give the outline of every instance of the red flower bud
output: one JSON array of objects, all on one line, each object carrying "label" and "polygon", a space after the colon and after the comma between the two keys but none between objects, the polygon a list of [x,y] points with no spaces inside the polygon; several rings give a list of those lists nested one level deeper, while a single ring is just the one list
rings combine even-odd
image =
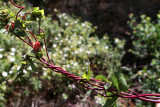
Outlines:
[{"label": "red flower bud", "polygon": [[26,15],[23,15],[22,18],[22,20],[26,20]]},{"label": "red flower bud", "polygon": [[15,25],[14,21],[11,21],[11,29],[14,30],[14,23]]},{"label": "red flower bud", "polygon": [[35,52],[40,52],[41,50],[40,42],[36,41],[34,44],[32,41],[32,45]]}]

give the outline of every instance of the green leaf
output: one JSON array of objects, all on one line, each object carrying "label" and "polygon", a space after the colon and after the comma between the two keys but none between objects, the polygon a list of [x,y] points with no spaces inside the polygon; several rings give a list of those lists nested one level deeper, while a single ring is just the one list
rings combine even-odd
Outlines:
[{"label": "green leaf", "polygon": [[45,18],[44,14],[44,10],[42,9],[43,10],[39,10],[39,7],[38,7],[34,8],[34,9],[31,15],[31,20],[34,21],[40,21]]},{"label": "green leaf", "polygon": [[103,107],[113,107],[118,98],[117,96],[113,96],[113,98],[112,96],[110,100],[109,97],[106,101],[106,102]]},{"label": "green leaf", "polygon": [[121,72],[119,73],[117,72],[116,74],[118,82],[119,90],[120,91],[127,91],[128,90],[128,86],[124,77],[122,73]]},{"label": "green leaf", "polygon": [[26,33],[23,29],[18,29],[17,27],[14,31],[18,36],[23,37],[27,34]]},{"label": "green leaf", "polygon": [[23,66],[17,71],[18,73],[18,74],[15,79],[16,81],[19,77],[20,78],[26,73],[23,73],[23,72],[24,67]]},{"label": "green leaf", "polygon": [[108,79],[103,75],[98,75],[94,78],[101,81],[109,82],[108,81]]},{"label": "green leaf", "polygon": [[84,74],[82,76],[83,79],[87,79],[88,82],[90,79],[91,74],[90,65],[88,71],[89,72],[84,72]]},{"label": "green leaf", "polygon": [[110,87],[111,87],[112,82],[110,81],[108,81],[104,86],[105,90],[106,90]]},{"label": "green leaf", "polygon": [[115,75],[115,73],[113,73],[110,79],[111,79],[112,84],[116,87],[117,87],[118,91],[119,89],[117,78]]},{"label": "green leaf", "polygon": [[10,15],[11,16],[9,17],[14,18],[14,14],[11,10]]},{"label": "green leaf", "polygon": [[128,88],[128,86],[124,77],[122,73],[120,72],[114,72],[116,73],[112,74],[111,79],[112,82],[115,87],[118,87],[116,88],[120,91],[126,91]]},{"label": "green leaf", "polygon": [[37,35],[38,40],[39,39],[43,39],[45,37],[45,33],[41,33]]},{"label": "green leaf", "polygon": [[20,19],[13,21],[15,22],[14,27],[16,28],[18,28],[22,27],[22,23]]},{"label": "green leaf", "polygon": [[36,72],[37,70],[36,66],[32,63],[31,62],[31,66],[32,70]]},{"label": "green leaf", "polygon": [[33,11],[34,12],[40,9],[38,8],[40,7],[35,7]]},{"label": "green leaf", "polygon": [[43,17],[44,13],[44,10],[43,9],[38,11],[40,12]]},{"label": "green leaf", "polygon": [[91,74],[90,66],[88,66],[89,68],[87,74],[87,79],[89,82]]}]

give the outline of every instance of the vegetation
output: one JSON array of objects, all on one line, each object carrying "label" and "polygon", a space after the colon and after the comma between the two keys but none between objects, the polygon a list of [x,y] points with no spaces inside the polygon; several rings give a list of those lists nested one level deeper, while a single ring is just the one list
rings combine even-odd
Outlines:
[{"label": "vegetation", "polygon": [[[41,105],[54,102],[53,106],[60,106],[62,103],[65,106],[77,105],[106,106],[115,105],[122,106],[122,104],[115,103],[118,97],[129,98],[135,98],[143,100],[141,96],[148,96],[143,93],[159,93],[159,80],[158,76],[160,69],[160,45],[159,26],[160,20],[159,13],[157,23],[151,21],[151,19],[142,14],[140,23],[137,22],[133,15],[130,15],[131,19],[129,23],[134,32],[130,34],[132,41],[133,47],[126,51],[133,54],[138,59],[143,60],[147,58],[147,62],[142,66],[135,61],[135,68],[129,67],[128,65],[121,67],[121,60],[125,53],[124,47],[125,41],[117,38],[115,40],[116,46],[113,47],[110,42],[108,35],[104,35],[100,40],[96,34],[95,35],[96,26],[94,27],[91,23],[86,21],[84,22],[80,19],[65,13],[62,13],[55,9],[55,12],[57,19],[53,21],[50,15],[44,17],[44,10],[37,7],[31,10],[27,9],[21,12],[25,7],[18,6],[12,2],[13,5],[9,5],[11,9],[2,9],[0,12],[1,22],[0,29],[1,34],[0,43],[0,62],[2,63],[0,66],[0,76],[1,74],[0,83],[0,106],[26,106],[25,103],[29,106],[33,104]],[[144,87],[141,90],[143,94],[136,95],[134,91],[138,91],[133,88],[133,91],[129,90],[125,79],[127,79],[130,88],[134,87],[138,85]],[[153,103],[149,104],[145,102],[140,102],[140,100],[135,100],[135,105],[139,106],[142,104],[150,106],[155,104]],[[159,102],[156,100],[154,101],[149,99],[145,99],[146,101],[153,102]],[[98,88],[102,88],[102,93],[97,92]],[[135,79],[138,84],[132,84]],[[4,8],[8,8],[2,1]],[[113,96],[107,98],[103,96]],[[139,66],[138,72],[135,72]],[[159,94],[155,94],[154,96],[159,96]],[[123,72],[127,72],[124,76]],[[153,96],[152,94],[148,94],[149,96]],[[96,91],[99,95],[95,94]],[[17,13],[18,10],[21,13]],[[48,57],[48,63],[46,60]],[[127,92],[133,92],[130,94]],[[89,103],[88,101],[92,102],[94,103]]]}]

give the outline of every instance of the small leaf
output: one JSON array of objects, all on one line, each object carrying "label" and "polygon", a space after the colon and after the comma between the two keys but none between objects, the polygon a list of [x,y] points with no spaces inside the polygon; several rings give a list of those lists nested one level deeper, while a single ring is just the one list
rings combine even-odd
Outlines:
[{"label": "small leaf", "polygon": [[98,75],[94,78],[101,81],[109,82],[108,81],[108,79],[103,75]]},{"label": "small leaf", "polygon": [[82,76],[83,79],[87,79],[87,75],[85,71],[84,74]]},{"label": "small leaf", "polygon": [[116,74],[117,78],[118,76],[117,81],[118,79],[119,90],[122,91],[127,91],[128,90],[128,86],[124,77],[122,73],[120,72],[118,73],[117,71]]},{"label": "small leaf", "polygon": [[32,70],[36,72],[37,71],[36,67],[32,62],[31,66]]},{"label": "small leaf", "polygon": [[11,16],[9,17],[14,18],[14,14],[11,10],[10,15]]},{"label": "small leaf", "polygon": [[116,73],[112,74],[111,79],[112,82],[115,87],[118,87],[116,88],[120,91],[126,91],[128,88],[128,86],[124,77],[122,73],[120,72],[114,72]]},{"label": "small leaf", "polygon": [[111,79],[112,84],[116,87],[118,88],[116,89],[119,89],[118,85],[117,76],[116,78],[115,73],[113,73],[110,79]]},{"label": "small leaf", "polygon": [[23,66],[17,71],[18,73],[18,74],[16,78],[15,79],[16,81],[19,77],[20,78],[24,75],[23,71],[24,67]]},{"label": "small leaf", "polygon": [[113,96],[113,98],[112,96],[110,100],[109,97],[106,101],[106,102],[103,107],[113,107],[118,98],[117,96]]},{"label": "small leaf", "polygon": [[45,37],[45,33],[41,33],[37,35],[38,40],[39,39],[43,39]]},{"label": "small leaf", "polygon": [[87,79],[89,82],[91,74],[90,66],[88,66]]},{"label": "small leaf", "polygon": [[111,86],[112,82],[110,81],[108,81],[104,86],[105,90],[106,90]]},{"label": "small leaf", "polygon": [[40,9],[38,8],[40,7],[35,7],[33,11],[34,12]]},{"label": "small leaf", "polygon": [[91,74],[90,65],[88,71],[89,72],[84,72],[83,76],[82,74],[82,79],[86,79],[88,82],[90,79]]}]

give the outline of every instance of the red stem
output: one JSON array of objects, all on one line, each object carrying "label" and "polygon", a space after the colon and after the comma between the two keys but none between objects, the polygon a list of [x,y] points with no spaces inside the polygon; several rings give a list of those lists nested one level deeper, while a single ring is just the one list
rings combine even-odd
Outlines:
[{"label": "red stem", "polygon": [[18,12],[16,16],[16,21],[18,16],[18,15],[23,9],[22,7]]},{"label": "red stem", "polygon": [[31,31],[27,30],[27,32],[28,32],[33,36],[36,41],[37,41],[37,39]]},{"label": "red stem", "polygon": [[[104,84],[106,84],[106,82],[102,82],[98,80],[94,79],[91,79],[89,80],[95,83],[92,83],[86,80],[87,79],[81,79],[83,78],[74,75],[70,73],[59,67],[54,66],[50,59],[48,55],[48,51],[47,49],[45,37],[44,40],[47,56],[51,64],[50,64],[42,57],[41,59],[37,58],[40,62],[44,63],[47,67],[47,68],[51,68],[54,71],[62,74],[73,79],[74,80],[79,84],[88,89],[94,90],[96,93],[101,95],[102,96],[107,97],[111,97],[116,96],[126,98],[134,98],[142,100],[149,102],[158,103],[160,103],[160,101],[156,100],[151,100],[154,99],[159,99],[159,97],[148,97],[151,96],[160,96],[160,94],[139,94],[129,89],[127,90],[129,91],[133,93],[134,94],[130,94],[125,92],[120,92],[120,94],[118,94],[118,90],[113,88],[110,88],[106,90],[105,91]],[[10,1],[15,7],[20,8],[21,8],[20,11],[19,10],[16,16],[16,20],[17,18],[19,13],[24,9],[26,8],[24,7],[22,7],[17,5],[11,0]],[[31,41],[29,37],[27,36],[28,39],[30,43],[29,43],[23,39],[15,33],[13,34],[16,36],[24,42],[26,43],[33,48],[31,44]],[[106,92],[107,91],[111,92],[114,95],[110,96],[105,95],[107,94],[103,94],[97,91],[100,91],[98,90]],[[34,38],[37,42],[37,39],[31,31],[27,31],[34,37]],[[40,21],[39,23],[39,34],[40,32]],[[102,85],[97,85],[97,83],[101,84]],[[93,86],[96,86],[96,88],[91,87]],[[27,13],[25,14],[29,14],[31,13]],[[135,94],[137,95],[132,95]],[[8,30],[7,28],[6,30]],[[145,97],[147,98],[144,98]]]},{"label": "red stem", "polygon": [[18,8],[25,9],[25,7],[22,7],[17,5],[11,0],[10,1],[14,6]]},{"label": "red stem", "polygon": [[53,66],[53,64],[49,57],[47,48],[46,43],[45,37],[44,39],[45,47],[46,53],[49,61]]}]

